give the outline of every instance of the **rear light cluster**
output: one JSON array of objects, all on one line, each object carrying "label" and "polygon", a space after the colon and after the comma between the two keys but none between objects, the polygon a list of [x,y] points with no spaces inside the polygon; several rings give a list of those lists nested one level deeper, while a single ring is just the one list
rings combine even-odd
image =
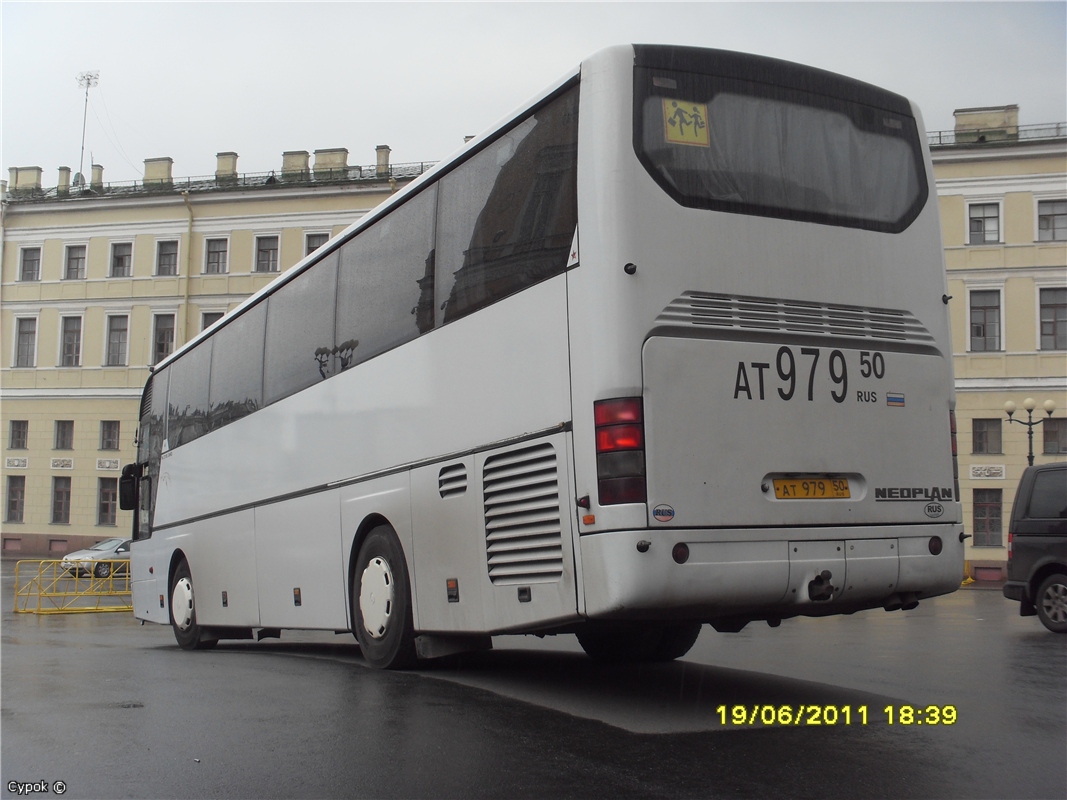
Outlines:
[{"label": "rear light cluster", "polygon": [[605,400],[594,403],[594,412],[599,504],[604,505],[646,502],[643,407],[641,397]]},{"label": "rear light cluster", "polygon": [[954,498],[956,502],[960,502],[960,492],[959,475],[958,458],[957,429],[956,418],[954,410],[950,410],[950,421],[951,449],[953,469],[954,487]]}]

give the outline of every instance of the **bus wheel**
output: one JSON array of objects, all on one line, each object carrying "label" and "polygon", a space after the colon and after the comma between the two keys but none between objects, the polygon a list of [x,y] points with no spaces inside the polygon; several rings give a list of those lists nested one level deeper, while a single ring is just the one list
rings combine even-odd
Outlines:
[{"label": "bus wheel", "polygon": [[636,662],[653,660],[662,641],[662,627],[656,623],[636,622],[613,622],[593,621],[585,624],[576,633],[579,643],[588,655],[597,660],[611,662]]},{"label": "bus wheel", "polygon": [[1053,574],[1046,578],[1040,586],[1037,593],[1035,605],[1039,618],[1048,630],[1058,633],[1067,633],[1067,575],[1059,574]]},{"label": "bus wheel", "polygon": [[203,631],[197,623],[194,603],[193,586],[188,562],[183,559],[176,569],[171,586],[171,593],[170,613],[173,632],[180,647],[187,650],[209,649],[217,645],[218,639],[202,638]]},{"label": "bus wheel", "polygon": [[685,622],[666,626],[662,630],[662,638],[651,659],[655,661],[670,661],[681,657],[688,653],[696,641],[701,631],[702,623],[698,622]]},{"label": "bus wheel", "polygon": [[378,526],[370,532],[360,548],[353,579],[352,598],[354,631],[365,660],[374,667],[382,669],[405,669],[415,666],[416,660],[410,586],[403,551],[394,531],[388,526]]}]

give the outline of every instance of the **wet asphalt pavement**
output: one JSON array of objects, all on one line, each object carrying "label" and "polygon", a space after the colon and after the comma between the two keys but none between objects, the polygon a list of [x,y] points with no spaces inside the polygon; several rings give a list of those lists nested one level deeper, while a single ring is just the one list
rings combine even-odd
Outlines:
[{"label": "wet asphalt pavement", "polygon": [[[573,637],[500,637],[490,653],[441,660],[412,673],[385,673],[366,668],[351,635],[285,632],[281,641],[223,643],[212,652],[179,651],[168,627],[140,626],[128,613],[40,616],[12,613],[13,562],[3,563],[1,668],[2,796],[14,796],[9,782],[42,782],[54,797],[57,780],[69,798],[468,797],[782,797],[827,798],[1067,797],[1067,637],[1050,634],[995,590],[971,589],[923,603],[913,612],[872,611],[848,617],[785,621],[777,631],[756,623],[738,634],[718,634],[706,626],[689,657],[669,665],[604,667],[584,657]],[[778,725],[781,707],[806,707],[800,724]],[[955,725],[931,724],[931,705],[942,721],[955,710]],[[905,704],[921,709],[907,726]],[[835,715],[837,725],[808,724]]]}]

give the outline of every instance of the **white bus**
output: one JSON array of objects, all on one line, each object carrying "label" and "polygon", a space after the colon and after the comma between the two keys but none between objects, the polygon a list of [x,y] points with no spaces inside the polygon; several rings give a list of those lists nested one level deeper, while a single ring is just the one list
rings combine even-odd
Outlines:
[{"label": "white bus", "polygon": [[901,96],[827,72],[756,56],[686,47],[618,46],[595,54],[531,103],[399,192],[157,366],[143,393],[137,462],[123,472],[123,507],[137,507],[132,554],[133,603],[137,618],[170,626],[184,649],[211,647],[221,638],[277,637],[282,629],[353,631],[368,663],[403,668],[424,657],[489,647],[494,634],[574,632],[589,655],[610,660],[668,660],[687,653],[704,623],[733,632],[752,622],[908,607],[958,588],[963,574],[963,531],[955,459],[953,372],[936,192],[918,110]]}]

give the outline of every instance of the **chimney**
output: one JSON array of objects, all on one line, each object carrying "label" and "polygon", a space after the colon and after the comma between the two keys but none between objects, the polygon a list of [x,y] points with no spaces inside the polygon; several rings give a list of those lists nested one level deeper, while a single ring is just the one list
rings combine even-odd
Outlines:
[{"label": "chimney", "polygon": [[954,111],[956,143],[983,143],[989,141],[1000,141],[1018,139],[1018,105],[958,109]]},{"label": "chimney", "polygon": [[378,145],[376,149],[377,162],[376,163],[376,177],[385,177],[389,175],[390,171],[389,157],[392,149],[387,145]]},{"label": "chimney", "polygon": [[14,191],[37,191],[41,189],[43,170],[39,167],[34,166],[32,167],[17,167],[9,169],[10,183],[10,188]]},{"label": "chimney", "polygon": [[237,164],[238,154],[234,152],[227,152],[216,153],[217,163],[217,168],[215,173],[216,181],[221,184],[233,184],[237,182],[238,175],[237,170]]},{"label": "chimney", "polygon": [[309,153],[306,151],[283,151],[282,180],[293,181],[307,180],[309,171]]},{"label": "chimney", "polygon": [[347,177],[348,169],[347,160],[348,152],[346,148],[314,150],[314,180],[321,180],[337,179]]},{"label": "chimney", "polygon": [[59,174],[57,190],[60,195],[69,195],[71,178],[71,168],[64,166],[58,169]]},{"label": "chimney", "polygon": [[91,167],[92,172],[91,173],[90,187],[94,189],[103,189],[103,172],[104,168],[102,165],[92,164]]},{"label": "chimney", "polygon": [[145,165],[143,182],[145,186],[172,186],[172,172],[173,160],[169,157],[157,158],[145,159],[144,164]]}]

